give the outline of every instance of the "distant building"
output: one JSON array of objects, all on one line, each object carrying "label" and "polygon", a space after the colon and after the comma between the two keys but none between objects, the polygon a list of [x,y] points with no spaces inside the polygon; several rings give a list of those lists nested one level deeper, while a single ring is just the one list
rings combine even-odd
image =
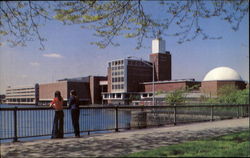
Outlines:
[{"label": "distant building", "polygon": [[40,85],[36,84],[33,86],[27,86],[11,87],[9,86],[6,90],[6,104],[14,104],[31,105],[37,105],[39,97],[39,86]]},{"label": "distant building", "polygon": [[[130,58],[111,61],[108,64],[108,92],[103,93],[103,99],[105,103],[115,103],[128,104],[132,99],[136,98],[140,98],[144,91],[145,87],[140,83],[149,82],[153,82],[153,68],[155,69],[154,74],[155,81],[171,80],[171,56],[170,52],[165,52],[165,41],[160,38],[153,40],[152,45],[152,52],[150,55],[150,62],[140,59],[136,59]],[[151,95],[153,94],[148,94]]]},{"label": "distant building", "polygon": [[157,38],[152,41],[152,52],[150,55],[150,62],[154,65],[155,73],[155,81],[160,81],[171,80],[172,78],[172,67],[171,69],[172,64],[171,59],[171,55],[169,51],[165,51],[165,40],[160,39],[162,38]]},{"label": "distant building", "polygon": [[0,101],[1,105],[3,103],[5,103],[5,98],[6,96],[4,95],[0,95]]},{"label": "distant building", "polygon": [[76,91],[79,98],[81,104],[100,104],[101,102],[101,94],[102,88],[99,84],[99,82],[103,80],[107,80],[107,77],[103,76],[87,76],[89,77],[84,77],[68,79],[61,79],[54,83],[40,84],[39,93],[40,94],[39,103],[41,105],[46,105],[50,102],[51,102],[54,97],[54,92],[58,90],[62,93],[61,94],[64,99],[64,105],[66,105],[68,100],[70,96],[70,92],[71,90],[75,90]]},{"label": "distant building", "polygon": [[204,94],[209,94],[212,96],[217,96],[218,94],[219,89],[223,87],[224,86],[229,85],[234,86],[239,89],[244,89],[246,88],[246,84],[242,79],[240,75],[234,69],[227,67],[217,67],[208,72],[201,83],[201,89],[200,87],[201,92],[206,93]]},{"label": "distant building", "polygon": [[246,86],[245,82],[241,79],[240,75],[234,70],[230,68],[224,67],[217,68],[208,73],[202,82],[198,81],[195,81],[195,79],[182,79],[172,80],[172,66],[171,55],[169,51],[165,51],[165,41],[160,38],[152,40],[152,53],[149,55],[150,61],[146,61],[137,59],[125,59],[110,61],[108,64],[108,91],[103,93],[103,99],[104,103],[124,104],[128,104],[132,100],[146,100],[149,104],[153,104],[150,100],[152,101],[153,93],[161,92],[166,93],[180,89],[187,89],[193,87],[196,92],[194,96],[198,96],[197,93],[201,96],[216,96],[220,88],[226,85],[233,85],[240,89],[244,89]]},{"label": "distant building", "polygon": [[[193,87],[195,87],[195,90],[199,89],[200,85],[201,87],[201,83],[200,81],[196,81],[193,79],[181,79],[179,80],[162,81],[158,81],[154,83],[155,92],[159,91],[162,92],[169,92],[174,91],[180,89],[187,89]],[[153,90],[153,83],[151,82],[145,82],[141,84],[144,86],[144,91],[147,92],[152,92]]]},{"label": "distant building", "polygon": [[142,86],[139,84],[142,82],[148,81],[152,80],[152,67],[150,62],[141,60],[131,59],[122,59],[120,60],[115,60],[108,63],[108,91],[103,93],[102,92],[103,96],[104,103],[111,103],[109,102],[117,103],[126,104],[130,97],[136,94],[141,91]]}]

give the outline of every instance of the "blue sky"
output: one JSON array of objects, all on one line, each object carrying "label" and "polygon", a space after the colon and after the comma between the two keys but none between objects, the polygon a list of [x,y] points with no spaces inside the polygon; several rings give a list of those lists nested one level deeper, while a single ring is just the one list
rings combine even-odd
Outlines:
[{"label": "blue sky", "polygon": [[[81,29],[79,25],[65,26],[61,23],[56,21],[49,21],[41,30],[42,36],[47,38],[45,45],[46,49],[43,51],[39,51],[39,41],[27,42],[27,47],[16,47],[12,48],[5,44],[0,49],[0,94],[4,94],[7,86],[14,86],[31,85],[35,83],[45,83],[54,82],[59,79],[92,75],[107,75],[107,63],[111,60],[125,58],[129,56],[134,56],[148,60],[151,52],[151,41],[154,39],[146,39],[143,44],[147,47],[135,51],[136,43],[135,39],[130,39],[118,38],[120,46],[116,47],[110,46],[104,49],[100,49],[96,46],[89,43],[98,39],[92,35],[93,31]],[[181,44],[177,44],[177,39],[173,37],[162,37],[166,42],[166,50],[170,51],[172,55],[172,79],[179,79],[194,78],[200,82],[210,70],[219,66],[227,66],[237,71],[243,79],[249,82],[249,20],[248,15],[243,20],[238,31],[233,31],[228,24],[217,19],[211,19],[202,24],[206,29],[206,31],[216,36],[222,36],[222,40],[206,40],[196,39],[192,41]],[[156,16],[161,14],[156,12]]]}]

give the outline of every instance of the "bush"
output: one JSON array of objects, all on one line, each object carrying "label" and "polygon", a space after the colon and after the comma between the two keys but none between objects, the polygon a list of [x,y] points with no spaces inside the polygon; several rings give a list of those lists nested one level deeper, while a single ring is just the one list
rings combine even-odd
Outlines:
[{"label": "bush", "polygon": [[184,97],[185,90],[179,89],[181,90],[176,90],[168,94],[167,94],[165,99],[166,103],[171,104],[169,105],[174,105],[178,103],[182,103],[185,102],[185,95]]},{"label": "bush", "polygon": [[249,90],[248,88],[243,90],[238,90],[236,87],[232,86],[225,86],[220,89],[219,88],[218,97],[216,98],[211,98],[207,99],[206,103],[212,103],[229,104],[249,104]]}]

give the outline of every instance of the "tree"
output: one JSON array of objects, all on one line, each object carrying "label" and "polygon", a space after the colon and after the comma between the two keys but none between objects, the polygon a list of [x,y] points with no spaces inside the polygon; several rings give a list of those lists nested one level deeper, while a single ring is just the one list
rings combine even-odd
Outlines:
[{"label": "tree", "polygon": [[185,102],[185,95],[184,95],[186,91],[181,89],[177,89],[179,90],[176,90],[167,94],[165,98],[166,103],[170,104],[171,105],[176,105],[176,104]]},{"label": "tree", "polygon": [[[105,48],[109,45],[119,45],[113,41],[115,41],[115,37],[122,36],[129,38],[137,38],[137,44],[136,48],[142,47],[143,38],[155,38],[159,31],[163,34],[169,36],[178,36],[178,43],[181,43],[192,40],[200,36],[203,39],[219,39],[222,37],[214,37],[207,34],[205,30],[201,25],[201,20],[205,20],[210,18],[217,17],[228,22],[234,31],[237,31],[242,20],[248,14],[249,6],[249,0],[241,0],[203,1],[199,0],[185,1],[164,1],[164,0],[153,2],[154,4],[158,3],[165,10],[159,18],[150,14],[149,9],[146,8],[147,1],[138,0],[134,1],[130,0],[124,1],[115,0],[111,1],[101,1],[93,0],[91,1],[42,2],[29,1],[27,2],[10,2],[6,1],[1,3],[0,35],[8,36],[7,41],[13,45],[25,45],[25,42],[37,38],[40,42],[42,46],[44,39],[40,35],[38,27],[43,24],[40,20],[57,19],[67,25],[77,24],[84,28],[89,28],[94,30],[96,36],[100,37],[100,41],[96,41],[91,44],[95,44],[101,48]],[[167,31],[172,27],[178,28],[177,32],[167,33]],[[55,12],[55,16],[51,15]]]},{"label": "tree", "polygon": [[[31,41],[36,39],[40,42],[41,48],[41,49],[45,48],[43,42],[46,40],[40,35],[39,28],[39,27],[44,25],[46,22],[46,20],[50,20],[52,19],[49,15],[48,9],[50,8],[50,3],[48,2],[42,2],[38,3],[31,1],[13,1],[15,2],[7,1],[1,1],[0,4],[0,35],[3,36],[7,36],[5,42],[9,43],[11,47],[12,46],[26,46],[26,41]],[[1,41],[0,45],[2,46],[3,42]]]}]

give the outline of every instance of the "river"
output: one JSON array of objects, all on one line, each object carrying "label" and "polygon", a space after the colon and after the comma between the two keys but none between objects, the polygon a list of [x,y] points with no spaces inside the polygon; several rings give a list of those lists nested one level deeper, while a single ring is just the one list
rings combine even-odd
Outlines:
[{"label": "river", "polygon": [[[50,135],[52,130],[54,115],[54,109],[47,109],[45,110],[17,110],[17,133],[18,137],[29,137],[27,138],[20,138],[20,140],[29,140],[45,138],[46,139],[51,137],[42,135]],[[80,131],[92,131],[93,133],[106,132],[104,133],[110,132],[106,129],[115,129],[116,127],[115,109],[104,109],[98,108],[100,109],[80,109],[80,122],[79,120],[80,127]],[[5,140],[1,140],[1,143],[7,141],[6,137],[7,138],[12,138],[14,135],[14,111],[6,111],[0,110],[0,138]],[[73,129],[71,121],[71,115],[69,109],[64,109],[64,128],[65,136],[73,136]],[[118,120],[118,124],[119,128],[124,128],[128,127],[131,119],[129,112],[123,111],[119,111]],[[14,105],[0,104],[0,108],[14,108],[12,107],[25,108],[29,107],[33,108],[39,106],[29,105]],[[84,132],[80,135],[86,134],[88,133]]]}]

